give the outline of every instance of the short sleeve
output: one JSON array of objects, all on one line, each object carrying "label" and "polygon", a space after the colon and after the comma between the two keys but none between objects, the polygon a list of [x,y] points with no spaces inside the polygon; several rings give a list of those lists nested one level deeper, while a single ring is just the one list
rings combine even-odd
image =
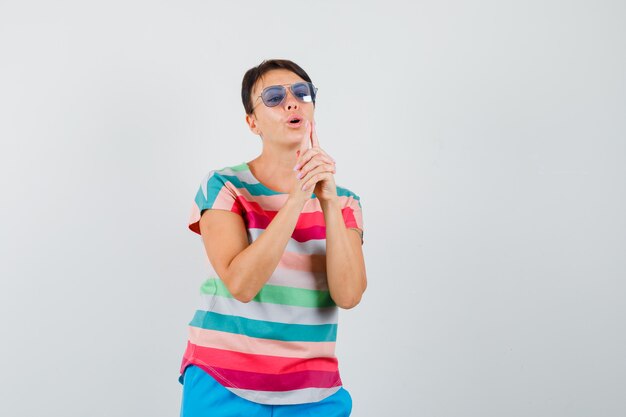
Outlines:
[{"label": "short sleeve", "polygon": [[346,227],[349,228],[357,229],[357,230],[361,236],[362,245],[364,241],[363,236],[364,232],[363,227],[362,208],[359,196],[353,193],[347,199],[346,205],[342,209],[342,213]]},{"label": "short sleeve", "polygon": [[208,173],[201,182],[195,196],[195,200],[192,206],[188,227],[193,232],[200,234],[199,220],[204,210],[211,209],[216,209],[230,211],[242,215],[242,209],[237,198],[236,188],[226,177],[213,170]]}]

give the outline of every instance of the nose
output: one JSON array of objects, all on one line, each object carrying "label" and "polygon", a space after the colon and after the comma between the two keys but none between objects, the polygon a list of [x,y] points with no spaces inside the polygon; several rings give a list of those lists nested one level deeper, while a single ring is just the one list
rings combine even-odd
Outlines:
[{"label": "nose", "polygon": [[286,96],[284,100],[283,104],[286,110],[289,110],[298,109],[298,101],[292,93],[290,88],[286,88]]}]

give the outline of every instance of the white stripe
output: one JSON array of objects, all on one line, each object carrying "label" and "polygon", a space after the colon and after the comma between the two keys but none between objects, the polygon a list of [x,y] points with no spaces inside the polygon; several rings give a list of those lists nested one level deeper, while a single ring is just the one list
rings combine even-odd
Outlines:
[{"label": "white stripe", "polygon": [[321,308],[291,306],[278,304],[262,303],[251,301],[247,303],[243,303],[233,298],[219,296],[207,294],[201,294],[201,301],[200,310],[213,312],[225,315],[232,315],[251,319],[282,323],[315,325],[326,324],[338,324],[338,309],[336,306]]},{"label": "white stripe", "polygon": [[280,404],[295,404],[317,402],[322,400],[336,393],[342,387],[322,388],[307,388],[289,391],[259,391],[233,388],[231,387],[224,387],[237,395],[251,401],[263,404],[276,404],[278,400]]},{"label": "white stripe", "polygon": [[328,291],[327,275],[323,272],[302,271],[289,269],[281,267],[277,267],[267,282],[269,284],[289,287],[315,290],[322,291]]},{"label": "white stripe", "polygon": [[[272,285],[321,291],[329,291],[326,273],[322,272],[300,271],[277,267],[266,283]],[[209,261],[207,260],[208,279],[221,279]]]},{"label": "white stripe", "polygon": [[[300,242],[290,237],[290,238],[285,249],[286,252],[290,252],[311,255],[326,255],[326,244],[325,239],[312,239],[304,242]],[[266,229],[253,228],[249,228],[248,231],[252,241],[256,241],[265,230]]]}]

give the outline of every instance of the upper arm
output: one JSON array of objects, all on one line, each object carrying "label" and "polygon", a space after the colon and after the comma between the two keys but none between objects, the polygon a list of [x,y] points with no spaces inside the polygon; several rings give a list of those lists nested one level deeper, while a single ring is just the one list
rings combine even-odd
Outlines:
[{"label": "upper arm", "polygon": [[249,245],[247,233],[245,225],[242,216],[231,211],[211,209],[207,209],[202,212],[199,224],[202,238],[208,258],[215,271],[226,284],[228,267],[236,256]]},{"label": "upper arm", "polygon": [[351,245],[354,249],[354,253],[356,253],[358,260],[359,266],[363,272],[363,291],[365,291],[367,284],[366,270],[363,251],[362,248],[363,241],[362,238],[362,231],[357,228],[350,228],[358,233],[350,233],[350,239]]}]

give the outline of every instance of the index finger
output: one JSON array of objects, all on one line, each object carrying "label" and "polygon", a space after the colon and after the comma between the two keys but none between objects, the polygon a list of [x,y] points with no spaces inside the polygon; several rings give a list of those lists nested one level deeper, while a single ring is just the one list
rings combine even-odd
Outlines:
[{"label": "index finger", "polygon": [[305,130],[300,146],[300,151],[299,155],[303,155],[309,148],[311,132],[311,124],[307,119],[305,122]]},{"label": "index finger", "polygon": [[316,147],[319,148],[319,142],[316,129],[315,121],[313,119],[312,124],[312,132],[311,139],[312,147]]}]

